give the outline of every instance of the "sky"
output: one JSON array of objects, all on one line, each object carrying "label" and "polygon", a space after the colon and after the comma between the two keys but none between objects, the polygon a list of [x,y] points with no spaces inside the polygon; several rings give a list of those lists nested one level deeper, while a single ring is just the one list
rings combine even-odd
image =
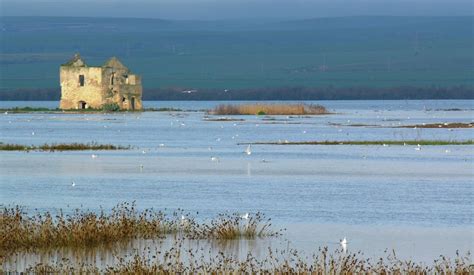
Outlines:
[{"label": "sky", "polygon": [[269,19],[274,18],[297,19],[324,17],[372,15],[417,16],[443,16],[474,15],[474,0],[0,0],[1,16],[74,16],[97,17],[123,17],[154,18],[188,20],[254,19]]}]

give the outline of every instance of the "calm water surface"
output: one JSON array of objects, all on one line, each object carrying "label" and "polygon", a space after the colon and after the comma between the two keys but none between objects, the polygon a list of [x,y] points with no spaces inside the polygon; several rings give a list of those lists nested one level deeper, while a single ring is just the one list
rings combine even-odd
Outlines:
[{"label": "calm water surface", "polygon": [[[223,122],[206,121],[208,115],[200,110],[211,108],[222,102],[144,102],[146,107],[168,107],[181,108],[187,112],[155,112],[108,114],[0,114],[0,142],[30,145],[48,143],[94,142],[133,146],[132,150],[99,152],[0,152],[0,203],[25,205],[30,211],[82,207],[97,211],[99,207],[110,208],[122,201],[136,201],[138,208],[183,209],[192,212],[199,211],[199,218],[205,220],[225,211],[252,212],[261,211],[273,219],[275,226],[288,228],[283,240],[271,240],[273,246],[289,245],[309,253],[320,246],[338,247],[337,241],[346,235],[352,250],[362,250],[369,256],[379,256],[385,248],[395,248],[401,258],[430,261],[441,254],[453,256],[456,250],[473,251],[474,244],[473,201],[474,146],[423,146],[421,150],[415,150],[414,146],[287,146],[255,145],[250,156],[243,153],[246,147],[238,143],[261,141],[360,140],[462,140],[473,139],[473,129],[432,129],[396,128],[396,126],[429,123],[474,122],[474,101],[319,101],[335,114],[321,116],[299,117],[278,116],[271,118],[251,116],[233,116],[244,120]],[[55,108],[58,102],[0,102],[0,107],[31,106]],[[37,261],[36,257],[21,255],[11,259],[10,265],[21,268],[26,262]],[[377,125],[386,127],[350,127],[349,124]],[[236,251],[244,252],[252,248],[242,243]],[[76,181],[76,187],[71,187],[71,181]],[[254,247],[267,247],[266,243]],[[211,161],[212,156],[220,161]]]}]

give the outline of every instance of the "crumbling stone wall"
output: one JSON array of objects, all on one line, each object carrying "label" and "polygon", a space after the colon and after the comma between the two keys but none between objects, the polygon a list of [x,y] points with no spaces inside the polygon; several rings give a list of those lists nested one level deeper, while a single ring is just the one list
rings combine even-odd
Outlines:
[{"label": "crumbling stone wall", "polygon": [[122,64],[118,59],[114,57],[110,59],[101,67],[91,67],[86,65],[79,55],[75,55],[73,59],[60,67],[61,100],[60,105],[60,109],[83,109],[92,108],[99,109],[105,104],[116,103],[122,110],[142,110],[142,89],[141,78],[137,75],[131,73],[129,69]]}]

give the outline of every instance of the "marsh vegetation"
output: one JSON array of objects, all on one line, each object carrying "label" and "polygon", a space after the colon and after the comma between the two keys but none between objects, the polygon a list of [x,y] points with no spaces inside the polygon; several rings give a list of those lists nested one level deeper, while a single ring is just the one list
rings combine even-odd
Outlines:
[{"label": "marsh vegetation", "polygon": [[327,246],[317,249],[309,256],[292,248],[276,249],[269,247],[263,255],[254,255],[250,252],[240,257],[229,254],[217,246],[206,250],[201,247],[188,247],[186,240],[195,239],[215,240],[221,242],[242,238],[253,239],[262,237],[276,237],[281,235],[281,231],[274,231],[271,227],[270,219],[266,219],[261,213],[242,215],[235,213],[219,215],[208,223],[198,222],[188,213],[178,210],[168,215],[164,212],[152,209],[138,210],[134,203],[121,203],[108,212],[103,210],[98,213],[76,208],[71,214],[64,214],[62,209],[56,213],[46,212],[27,215],[22,206],[3,207],[0,213],[0,259],[5,260],[8,254],[24,251],[51,251],[58,248],[80,249],[102,247],[136,239],[158,239],[171,234],[175,236],[169,247],[159,246],[142,250],[135,250],[130,254],[120,256],[116,255],[114,262],[103,267],[65,258],[48,263],[42,262],[30,265],[26,271],[36,273],[123,273],[132,274],[193,273],[266,273],[305,274],[351,274],[362,273],[385,274],[393,273],[398,274],[428,274],[432,273],[445,274],[469,274],[470,254],[461,255],[458,251],[454,260],[441,256],[430,264],[426,264],[397,258],[396,252],[386,250],[382,257],[370,259],[360,251],[352,252],[341,249],[330,250]]},{"label": "marsh vegetation", "polygon": [[216,115],[320,115],[329,113],[325,107],[320,105],[312,104],[264,104],[259,103],[255,104],[243,104],[239,105],[227,104],[222,104],[215,107],[210,113]]},{"label": "marsh vegetation", "polygon": [[400,140],[402,141],[394,140],[389,140],[359,141],[355,140],[339,141],[290,141],[287,140],[283,141],[256,142],[250,143],[240,143],[240,145],[252,144],[253,145],[399,145],[404,146],[408,145],[423,146],[448,145],[474,145],[474,140],[459,141],[437,140]]},{"label": "marsh vegetation", "polygon": [[61,209],[55,213],[47,212],[28,215],[23,207],[18,206],[10,207],[3,207],[0,211],[0,249],[3,254],[24,249],[44,249],[61,247],[88,248],[128,241],[139,238],[148,239],[160,238],[168,234],[180,234],[189,239],[210,239],[225,240],[241,238],[251,238],[277,236],[281,233],[272,229],[270,219],[266,219],[260,212],[242,217],[237,213],[225,213],[219,215],[208,223],[196,221],[192,215],[179,210],[168,215],[164,212],[152,209],[138,210],[134,203],[122,203],[107,212],[103,210],[97,213],[82,209],[74,209],[71,214],[67,214]]},{"label": "marsh vegetation", "polygon": [[260,259],[249,253],[245,259],[237,259],[222,252],[218,251],[214,257],[203,256],[208,253],[195,249],[183,249],[182,241],[178,240],[170,250],[160,251],[154,255],[142,254],[135,254],[127,259],[119,258],[116,265],[108,266],[102,270],[92,265],[75,265],[65,258],[54,264],[38,264],[29,268],[26,272],[43,273],[85,273],[100,274],[104,273],[111,274],[171,274],[179,273],[192,274],[334,274],[454,274],[465,275],[472,274],[472,269],[469,265],[469,254],[463,256],[458,254],[454,260],[441,256],[430,264],[419,263],[408,260],[402,260],[397,258],[395,251],[385,251],[386,255],[377,259],[367,258],[362,252],[346,253],[340,250],[331,251],[326,247],[320,248],[310,257],[305,257],[296,250],[292,249],[284,250],[273,250],[269,248],[266,257]]},{"label": "marsh vegetation", "polygon": [[130,146],[126,146],[107,144],[100,144],[94,142],[90,143],[57,143],[38,145],[28,145],[12,144],[8,144],[0,143],[0,151],[27,151],[25,152],[34,151],[47,151],[51,152],[58,151],[73,151],[96,150],[123,150],[130,149]]}]

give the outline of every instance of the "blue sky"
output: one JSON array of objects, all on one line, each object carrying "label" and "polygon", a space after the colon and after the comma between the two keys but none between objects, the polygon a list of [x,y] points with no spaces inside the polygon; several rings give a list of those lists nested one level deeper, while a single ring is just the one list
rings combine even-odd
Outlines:
[{"label": "blue sky", "polygon": [[130,17],[176,19],[197,19],[201,20],[232,19],[284,18],[289,19],[342,16],[375,15],[395,15],[399,16],[408,15],[428,16],[437,15],[473,15],[473,0],[0,0],[0,8],[3,16],[20,15],[47,16],[81,16],[104,17]]}]

